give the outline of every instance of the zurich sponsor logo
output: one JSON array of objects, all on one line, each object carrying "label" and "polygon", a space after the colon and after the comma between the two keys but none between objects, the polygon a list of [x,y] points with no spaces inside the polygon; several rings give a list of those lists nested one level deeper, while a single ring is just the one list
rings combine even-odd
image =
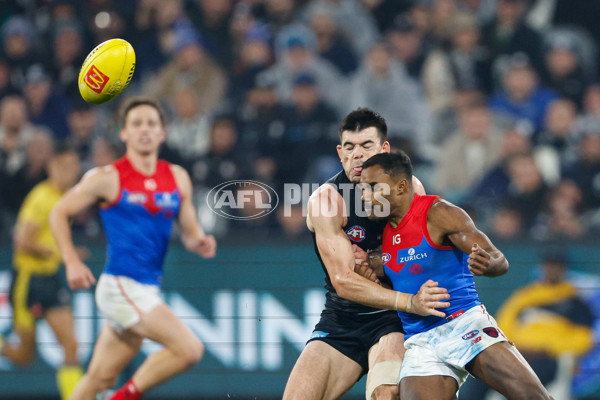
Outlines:
[{"label": "zurich sponsor logo", "polygon": [[364,240],[366,235],[365,234],[365,229],[359,225],[355,225],[350,228],[346,231],[347,236],[354,242],[360,242]]},{"label": "zurich sponsor logo", "polygon": [[309,340],[311,339],[322,338],[323,338],[329,335],[329,333],[328,332],[318,331],[313,331],[311,336]]},{"label": "zurich sponsor logo", "polygon": [[469,340],[475,337],[479,332],[478,330],[473,330],[463,335],[462,338],[464,340]]},{"label": "zurich sponsor logo", "polygon": [[176,208],[179,204],[178,196],[168,192],[164,192],[160,193],[154,193],[154,199],[155,203],[158,207],[165,208]]},{"label": "zurich sponsor logo", "polygon": [[400,264],[401,263],[405,263],[413,261],[421,260],[427,258],[428,258],[428,254],[425,252],[421,253],[417,253],[415,249],[413,248],[409,248],[406,254],[401,250],[398,251],[398,258],[397,262]]}]

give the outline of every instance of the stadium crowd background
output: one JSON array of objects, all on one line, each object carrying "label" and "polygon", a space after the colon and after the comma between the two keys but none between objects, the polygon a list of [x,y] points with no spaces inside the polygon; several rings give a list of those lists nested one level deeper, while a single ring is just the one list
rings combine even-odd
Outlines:
[{"label": "stadium crowd background", "polygon": [[[133,81],[122,97],[141,93],[159,98],[169,113],[168,136],[161,156],[188,168],[199,194],[219,183],[235,179],[253,179],[273,186],[281,193],[284,183],[322,182],[340,168],[335,149],[339,120],[357,106],[372,107],[388,120],[392,145],[407,150],[414,160],[416,171],[430,193],[438,193],[466,208],[495,238],[547,240],[552,239],[580,239],[598,235],[600,224],[600,86],[597,73],[600,27],[593,15],[600,15],[600,3],[580,0],[525,1],[509,0],[188,0],[95,0],[83,1],[18,0],[0,2],[0,193],[3,238],[9,237],[14,216],[28,190],[45,177],[44,165],[53,143],[65,141],[79,149],[85,169],[108,163],[121,155],[116,114],[120,99],[98,107],[85,104],[78,95],[77,78],[82,60],[95,45],[114,36],[127,39],[137,51],[137,65]],[[248,224],[204,220],[219,237],[231,230],[291,237],[308,235],[300,211],[285,219],[281,213]],[[82,219],[83,232],[90,237],[99,234],[98,222]]]}]

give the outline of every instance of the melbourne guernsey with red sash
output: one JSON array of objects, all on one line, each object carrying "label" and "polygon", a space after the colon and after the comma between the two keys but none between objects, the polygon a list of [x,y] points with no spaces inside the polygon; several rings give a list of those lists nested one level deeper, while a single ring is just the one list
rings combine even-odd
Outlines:
[{"label": "melbourne guernsey with red sash", "polygon": [[438,282],[440,287],[447,289],[450,296],[450,308],[439,309],[446,314],[446,318],[431,316],[424,317],[400,311],[398,313],[403,322],[406,338],[444,324],[461,315],[473,307],[481,304],[480,300],[475,288],[473,276],[468,267],[467,262],[469,255],[453,246],[440,246],[434,243],[429,235],[427,227],[427,216],[429,208],[439,196],[423,196],[416,194],[409,209],[396,228],[392,228],[389,223],[385,227],[383,237],[383,257],[385,272],[392,282],[394,290],[406,293],[416,294],[423,283],[430,279]]},{"label": "melbourne guernsey with red sash", "polygon": [[107,259],[104,273],[112,275],[129,277],[141,283],[159,285],[163,274],[162,267],[170,237],[173,220],[178,214],[181,201],[180,193],[168,162],[159,159],[154,176],[146,176],[134,169],[126,156],[113,163],[119,174],[120,190],[115,202],[101,209],[100,214],[108,241]]}]

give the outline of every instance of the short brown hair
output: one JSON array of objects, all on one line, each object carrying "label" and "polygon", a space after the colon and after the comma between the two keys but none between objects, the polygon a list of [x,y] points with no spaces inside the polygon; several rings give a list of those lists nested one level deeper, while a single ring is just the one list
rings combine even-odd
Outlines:
[{"label": "short brown hair", "polygon": [[134,108],[139,106],[146,105],[150,106],[156,109],[159,115],[160,119],[162,125],[165,126],[166,122],[166,118],[165,113],[163,108],[159,102],[153,99],[146,97],[133,97],[126,100],[122,105],[119,114],[119,121],[121,126],[124,127],[128,113]]}]

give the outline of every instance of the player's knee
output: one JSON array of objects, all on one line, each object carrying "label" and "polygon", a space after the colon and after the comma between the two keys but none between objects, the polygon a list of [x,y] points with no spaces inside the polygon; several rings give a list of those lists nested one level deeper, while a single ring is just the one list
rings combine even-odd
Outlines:
[{"label": "player's knee", "polygon": [[391,360],[387,361],[379,362],[372,367],[367,376],[366,391],[366,400],[397,400],[400,398],[399,393],[399,385],[398,385],[400,374],[401,362],[396,360]]},{"label": "player's knee", "polygon": [[524,400],[553,400],[552,396],[548,392],[542,385],[535,385],[531,384],[533,385],[528,385],[524,387],[521,387],[521,394],[520,398]]},{"label": "player's knee", "polygon": [[195,339],[188,344],[184,350],[182,356],[188,367],[191,367],[198,363],[202,358],[204,354],[204,346],[200,340]]},{"label": "player's knee", "polygon": [[377,400],[400,400],[399,394],[400,396],[399,389],[399,385],[381,385],[374,389],[372,396],[372,399]]},{"label": "player's knee", "polygon": [[10,355],[9,357],[13,363],[21,367],[27,366],[32,363],[35,356],[35,348],[30,348],[27,346],[20,348],[14,355]]}]

